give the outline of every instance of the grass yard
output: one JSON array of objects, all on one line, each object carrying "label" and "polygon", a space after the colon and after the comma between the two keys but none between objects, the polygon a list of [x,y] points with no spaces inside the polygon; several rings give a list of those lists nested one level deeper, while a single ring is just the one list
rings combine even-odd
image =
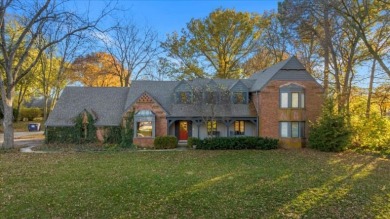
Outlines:
[{"label": "grass yard", "polygon": [[100,152],[32,154],[0,153],[0,218],[302,218],[390,218],[390,160],[351,153],[325,153],[307,150],[242,151],[195,151],[173,152]]}]

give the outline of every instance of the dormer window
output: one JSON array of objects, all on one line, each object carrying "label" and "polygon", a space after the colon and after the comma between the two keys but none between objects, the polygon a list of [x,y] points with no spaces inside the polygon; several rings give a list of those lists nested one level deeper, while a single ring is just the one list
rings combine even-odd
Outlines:
[{"label": "dormer window", "polygon": [[177,92],[177,97],[178,101],[177,101],[178,103],[187,104],[192,102],[192,96],[191,92]]},{"label": "dormer window", "polygon": [[233,92],[232,95],[233,103],[236,104],[246,104],[247,102],[247,93],[245,92]]},{"label": "dormer window", "polygon": [[249,91],[247,86],[240,80],[233,84],[230,89],[231,95],[231,99],[233,104],[247,104],[248,102],[248,93]]},{"label": "dormer window", "polygon": [[305,97],[304,88],[294,84],[289,84],[291,85],[285,86],[280,88],[280,108],[294,108],[296,109],[301,108],[305,108]]}]

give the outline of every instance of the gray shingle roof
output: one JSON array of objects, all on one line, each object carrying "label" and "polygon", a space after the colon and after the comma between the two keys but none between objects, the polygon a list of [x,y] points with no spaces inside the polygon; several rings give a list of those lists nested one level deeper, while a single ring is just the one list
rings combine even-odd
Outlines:
[{"label": "gray shingle roof", "polygon": [[132,105],[143,93],[147,92],[154,99],[169,113],[168,110],[173,101],[173,92],[175,88],[181,81],[133,81],[129,90],[125,103],[124,110],[128,110]]},{"label": "gray shingle roof", "polygon": [[122,88],[114,87],[110,88],[94,87],[66,87],[52,112],[50,114],[45,124],[47,126],[74,126],[74,119],[84,110],[95,113],[97,117],[96,126],[116,126],[120,124],[122,117],[123,110],[129,88]]},{"label": "gray shingle roof", "polygon": [[269,81],[274,80],[302,80],[315,81],[315,79],[308,73],[303,65],[299,61],[294,55],[288,59],[278,63],[270,67],[252,75],[249,79],[255,79],[256,81],[252,87],[250,91],[260,91]]},{"label": "gray shingle roof", "polygon": [[[101,88],[79,87],[67,87],[63,92],[57,104],[46,122],[46,126],[72,126],[74,118],[84,110],[95,113],[97,117],[96,126],[115,126],[120,124],[123,115],[135,102],[140,96],[146,92],[156,101],[158,102],[167,113],[167,116],[176,117],[184,117],[201,116],[210,111],[212,107],[208,106],[201,108],[192,104],[175,104],[174,89],[184,82],[176,81],[133,81],[130,88]],[[290,58],[253,75],[248,79],[196,79],[185,82],[192,88],[201,88],[209,84],[227,89],[232,88],[239,80],[251,91],[260,91],[270,80],[311,80],[315,81],[300,62],[294,56]],[[257,115],[254,109],[253,103],[248,104],[215,105],[214,116],[248,117]],[[187,89],[185,86],[179,89]]]}]

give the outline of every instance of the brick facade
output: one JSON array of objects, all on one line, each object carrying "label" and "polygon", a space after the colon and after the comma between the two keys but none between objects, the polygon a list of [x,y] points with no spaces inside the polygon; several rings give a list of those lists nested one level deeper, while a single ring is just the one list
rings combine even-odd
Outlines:
[{"label": "brick facade", "polygon": [[[141,110],[149,110],[153,112],[155,116],[155,136],[166,136],[167,134],[167,124],[166,113],[164,109],[151,97],[147,94],[145,93],[133,104],[130,110],[135,110],[135,112],[137,112]],[[146,137],[142,138],[140,137],[136,137],[133,139],[133,143],[138,146],[143,147],[153,147],[154,138]]]},{"label": "brick facade", "polygon": [[[280,81],[277,80],[271,81],[260,92],[251,94],[257,109],[259,118],[259,135],[266,137],[279,138],[283,146],[295,148],[298,147],[304,147],[307,139],[289,138],[280,138],[279,129],[279,121],[305,121],[305,136],[308,136],[309,132],[309,121],[314,122],[320,114],[323,101],[323,88],[313,81]],[[280,87],[289,83],[293,83],[303,87],[305,90],[305,107],[302,109],[280,109]]]}]

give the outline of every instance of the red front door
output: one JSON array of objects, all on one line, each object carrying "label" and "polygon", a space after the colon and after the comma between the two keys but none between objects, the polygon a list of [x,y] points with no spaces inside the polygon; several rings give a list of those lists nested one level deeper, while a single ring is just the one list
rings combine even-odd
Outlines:
[{"label": "red front door", "polygon": [[188,138],[188,125],[187,121],[180,121],[179,124],[179,140],[187,140]]}]

